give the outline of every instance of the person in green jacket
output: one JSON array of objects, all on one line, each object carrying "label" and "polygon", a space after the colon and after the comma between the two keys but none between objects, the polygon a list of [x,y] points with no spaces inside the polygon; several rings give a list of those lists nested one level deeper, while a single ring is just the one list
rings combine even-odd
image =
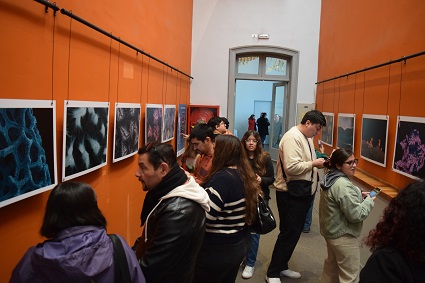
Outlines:
[{"label": "person in green jacket", "polygon": [[358,238],[360,236],[364,219],[369,215],[374,205],[374,201],[375,197],[371,198],[368,193],[364,193],[357,187],[352,182],[349,178],[353,178],[357,165],[358,160],[351,151],[342,148],[334,151],[324,165],[328,169],[321,183],[321,190],[319,208],[319,214],[320,232],[327,242],[328,257],[324,262],[323,272],[321,278],[321,282],[331,283],[336,282],[358,282],[360,269],[360,252]]}]

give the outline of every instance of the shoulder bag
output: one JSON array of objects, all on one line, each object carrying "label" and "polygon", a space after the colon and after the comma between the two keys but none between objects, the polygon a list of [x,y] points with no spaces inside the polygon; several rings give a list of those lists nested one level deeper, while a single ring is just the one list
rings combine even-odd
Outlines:
[{"label": "shoulder bag", "polygon": [[261,195],[258,196],[257,213],[256,218],[251,226],[251,230],[256,233],[259,234],[266,234],[270,232],[276,228],[276,222],[273,214],[270,208],[267,203]]},{"label": "shoulder bag", "polygon": [[110,237],[113,244],[114,250],[114,270],[115,278],[114,282],[117,283],[124,283],[131,282],[129,268],[125,252],[121,241],[117,235],[113,234],[108,234],[109,238]]}]

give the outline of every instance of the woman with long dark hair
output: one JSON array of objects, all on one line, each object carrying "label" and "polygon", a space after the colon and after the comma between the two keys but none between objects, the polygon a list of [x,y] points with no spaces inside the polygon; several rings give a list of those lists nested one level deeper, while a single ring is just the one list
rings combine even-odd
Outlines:
[{"label": "woman with long dark hair", "polygon": [[321,278],[321,282],[325,283],[342,282],[358,282],[358,277],[360,269],[360,252],[358,240],[362,229],[363,221],[370,213],[374,205],[374,201],[375,197],[370,198],[367,193],[362,193],[361,189],[355,186],[350,179],[353,178],[358,161],[350,150],[341,148],[334,151],[331,156],[323,165],[328,169],[321,183],[319,214],[320,230],[321,235],[325,238],[327,245],[328,256],[324,263],[323,272]]},{"label": "woman with long dark hair", "polygon": [[[247,155],[250,164],[256,175],[256,181],[260,184],[266,203],[270,198],[270,191],[269,187],[274,181],[274,167],[269,153],[263,150],[259,133],[250,129],[244,135],[241,141]],[[245,267],[242,273],[242,278],[247,279],[252,277],[258,251],[260,235],[252,232],[251,237],[251,247],[246,256],[245,263]]]},{"label": "woman with long dark hair", "polygon": [[420,282],[425,282],[425,180],[420,180],[409,185],[399,192],[397,196],[391,200],[376,228],[370,231],[368,236],[364,241],[370,248],[373,253],[360,273],[360,282],[364,283],[375,282],[409,283]]},{"label": "woman with long dark hair", "polygon": [[256,131],[257,129],[257,125],[256,121],[255,116],[253,113],[248,119],[248,130],[252,130]]},{"label": "woman with long dark hair", "polygon": [[198,255],[193,283],[208,283],[235,282],[239,266],[246,254],[250,239],[249,226],[256,217],[256,211],[258,195],[261,191],[254,172],[251,168],[241,143],[237,137],[230,135],[218,135],[215,140],[214,156],[211,169],[204,186],[209,195],[211,211],[207,212],[205,237],[200,251]]},{"label": "woman with long dark hair", "polygon": [[[87,184],[70,181],[59,184],[51,191],[47,203],[44,217],[40,232],[47,240],[29,249],[13,271],[10,282],[26,282],[30,283],[39,282],[94,282],[105,283],[114,282],[115,275],[114,262],[114,248],[111,240],[106,233],[106,220],[98,207],[95,191]],[[119,236],[129,268],[130,282],[144,283],[145,279],[135,255],[125,241]]]}]

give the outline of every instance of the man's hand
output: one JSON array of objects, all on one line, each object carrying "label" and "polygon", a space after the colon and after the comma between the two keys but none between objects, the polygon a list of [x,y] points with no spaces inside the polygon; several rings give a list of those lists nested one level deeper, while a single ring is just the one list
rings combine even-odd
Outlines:
[{"label": "man's hand", "polygon": [[323,167],[323,165],[325,161],[325,159],[323,158],[319,158],[312,161],[312,166],[315,167]]}]

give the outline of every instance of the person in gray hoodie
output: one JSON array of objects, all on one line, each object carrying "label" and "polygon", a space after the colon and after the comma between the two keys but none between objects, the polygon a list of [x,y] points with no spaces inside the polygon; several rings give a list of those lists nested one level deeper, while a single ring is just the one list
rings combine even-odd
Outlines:
[{"label": "person in gray hoodie", "polygon": [[147,191],[141,214],[141,222],[144,227],[144,231],[136,251],[142,270],[148,283],[163,282],[172,283],[191,282],[193,277],[196,259],[204,238],[206,211],[210,210],[208,195],[203,188],[198,185],[193,177],[188,174],[177,164],[176,155],[170,144],[151,142],[139,149],[138,166],[136,176],[143,185],[143,190]]},{"label": "person in gray hoodie", "polygon": [[358,161],[350,150],[340,148],[334,151],[331,156],[324,164],[328,170],[320,184],[321,188],[319,210],[320,233],[325,238],[327,245],[328,256],[324,263],[323,272],[321,278],[321,282],[325,283],[342,282],[358,282],[360,269],[360,252],[358,240],[362,229],[363,221],[370,213],[374,205],[374,199],[377,197],[370,197],[368,193],[363,192],[351,182],[350,178],[353,178]]}]

